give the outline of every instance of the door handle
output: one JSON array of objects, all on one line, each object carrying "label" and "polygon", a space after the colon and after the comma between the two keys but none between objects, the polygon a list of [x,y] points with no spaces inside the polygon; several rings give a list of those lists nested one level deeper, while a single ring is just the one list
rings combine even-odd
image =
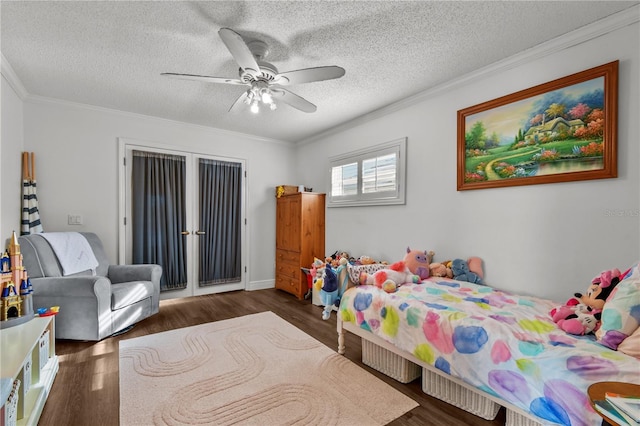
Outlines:
[{"label": "door handle", "polygon": [[188,231],[183,231],[182,230],[181,235],[186,235],[184,236],[189,235],[190,235],[190,232]]},{"label": "door handle", "polygon": [[195,234],[198,235],[205,235],[206,233],[207,232],[203,231],[197,230],[199,231],[195,231]]}]

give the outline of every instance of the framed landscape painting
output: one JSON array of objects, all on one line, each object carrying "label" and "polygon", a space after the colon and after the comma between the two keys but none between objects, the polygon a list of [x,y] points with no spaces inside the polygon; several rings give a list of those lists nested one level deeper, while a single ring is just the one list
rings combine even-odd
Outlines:
[{"label": "framed landscape painting", "polygon": [[617,120],[618,60],[600,66],[458,111],[457,162],[457,190],[464,190],[609,178],[617,177]]}]

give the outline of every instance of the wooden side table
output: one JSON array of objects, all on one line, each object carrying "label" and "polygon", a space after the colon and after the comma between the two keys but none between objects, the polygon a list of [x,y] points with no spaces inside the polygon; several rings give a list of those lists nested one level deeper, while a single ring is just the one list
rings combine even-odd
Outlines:
[{"label": "wooden side table", "polygon": [[614,382],[611,381],[607,382],[597,382],[588,387],[588,393],[592,407],[607,423],[602,423],[616,426],[620,426],[619,424],[606,416],[595,408],[595,401],[601,400],[605,400],[605,393],[609,392],[640,397],[640,385],[621,382]]}]

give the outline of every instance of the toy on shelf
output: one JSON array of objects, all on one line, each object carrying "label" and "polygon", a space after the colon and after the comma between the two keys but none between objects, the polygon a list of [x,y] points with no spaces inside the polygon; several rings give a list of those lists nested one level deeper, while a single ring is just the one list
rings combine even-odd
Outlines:
[{"label": "toy on shelf", "polygon": [[8,247],[0,259],[0,321],[7,322],[21,323],[33,317],[34,313],[32,296],[33,288],[27,273],[23,265],[23,259],[17,237],[14,231]]},{"label": "toy on shelf", "polygon": [[59,311],[59,306],[52,306],[54,307],[46,308],[38,308],[37,311],[38,316],[43,317],[56,315]]}]

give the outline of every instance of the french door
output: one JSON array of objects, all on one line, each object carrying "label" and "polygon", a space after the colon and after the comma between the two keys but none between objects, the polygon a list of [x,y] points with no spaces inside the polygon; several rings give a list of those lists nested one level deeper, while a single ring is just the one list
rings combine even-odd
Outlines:
[{"label": "french door", "polygon": [[163,278],[161,284],[161,299],[167,299],[244,289],[246,285],[245,239],[245,164],[243,160],[218,157],[211,155],[140,145],[128,140],[120,140],[120,149],[123,159],[121,166],[120,225],[120,263],[159,263],[163,268]]}]

